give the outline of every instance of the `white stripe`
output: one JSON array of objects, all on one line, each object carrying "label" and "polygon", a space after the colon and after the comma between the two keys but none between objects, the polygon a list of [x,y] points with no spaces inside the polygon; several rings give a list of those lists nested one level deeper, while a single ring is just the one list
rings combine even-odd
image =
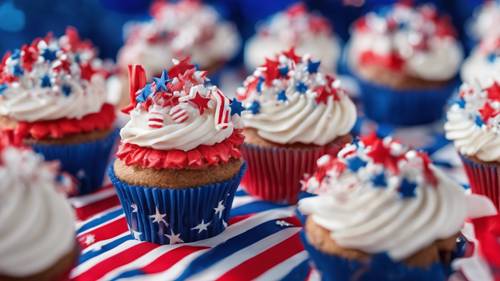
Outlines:
[{"label": "white stripe", "polygon": [[224,258],[203,271],[202,271],[188,279],[193,281],[196,280],[214,280],[233,268],[247,260],[252,258],[266,250],[278,244],[294,235],[300,231],[301,227],[289,227],[264,238]]},{"label": "white stripe", "polygon": [[74,208],[80,208],[91,204],[109,197],[115,196],[116,192],[114,188],[109,188],[100,192],[88,195],[70,198],[68,200]]},{"label": "white stripe", "polygon": [[70,278],[72,279],[77,277],[83,273],[87,271],[96,265],[103,261],[128,249],[142,242],[134,240],[128,240],[114,248],[86,261],[78,266],[72,270]]},{"label": "white stripe", "polygon": [[300,264],[308,259],[308,255],[306,251],[301,251],[293,256],[260,275],[254,281],[278,280],[281,280],[288,274],[296,267]]},{"label": "white stripe", "polygon": [[[102,227],[106,225],[122,218],[126,216],[123,214],[121,214],[116,217],[112,219],[106,221],[101,224],[98,225],[84,231],[78,234],[77,236],[81,236],[98,228]],[[121,206],[117,206],[117,207],[110,209],[107,210],[106,213],[109,211],[110,212],[121,208]],[[103,214],[99,214],[92,218],[95,219],[96,219],[103,216]],[[80,227],[90,221],[88,220],[87,220],[78,226],[80,226]]]},{"label": "white stripe", "polygon": [[233,209],[237,207],[251,203],[256,201],[256,199],[254,197],[250,196],[236,196],[233,201],[232,208]]},{"label": "white stripe", "polygon": [[81,254],[85,254],[88,252],[101,249],[102,247],[119,239],[126,236],[130,235],[130,233],[131,232],[127,231],[112,238],[99,241],[94,243],[83,250]]}]

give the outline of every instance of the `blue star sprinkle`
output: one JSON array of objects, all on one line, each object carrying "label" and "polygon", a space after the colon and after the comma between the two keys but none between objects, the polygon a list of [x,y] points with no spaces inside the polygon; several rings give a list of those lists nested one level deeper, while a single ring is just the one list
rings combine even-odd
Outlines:
[{"label": "blue star sprinkle", "polygon": [[490,63],[494,63],[496,61],[497,57],[498,56],[494,53],[489,53],[486,58],[487,58],[488,62]]},{"label": "blue star sprinkle", "polygon": [[459,98],[456,102],[456,103],[459,107],[463,109],[464,108],[465,108],[466,103],[464,99],[463,98]]},{"label": "blue star sprinkle", "polygon": [[46,74],[41,77],[41,87],[48,88],[46,87],[51,87],[52,85],[50,77]]},{"label": "blue star sprinkle", "polygon": [[55,50],[51,50],[48,48],[46,48],[42,53],[42,57],[47,61],[53,61],[57,58],[56,53],[58,52]]},{"label": "blue star sprinkle", "polygon": [[415,191],[417,187],[417,184],[413,182],[408,181],[406,178],[404,178],[400,185],[399,192],[402,198],[408,198],[415,197]]},{"label": "blue star sprinkle", "polygon": [[385,188],[387,186],[386,177],[385,179],[385,175],[382,171],[382,173],[375,175],[371,180],[373,184],[374,187],[378,187]]},{"label": "blue star sprinkle", "polygon": [[16,64],[15,66],[14,64],[13,71],[13,75],[17,77],[18,77],[24,74],[24,71],[20,64]]},{"label": "blue star sprinkle", "polygon": [[257,101],[253,101],[251,105],[249,106],[248,110],[250,110],[254,115],[259,113],[260,111],[260,103]]},{"label": "blue star sprinkle", "polygon": [[12,54],[11,57],[11,59],[16,60],[14,59],[19,59],[21,54],[21,51],[19,49],[15,49]]},{"label": "blue star sprinkle", "polygon": [[136,101],[139,103],[145,102],[147,99],[152,93],[151,84],[146,84],[146,86],[141,90],[140,94],[136,97]]},{"label": "blue star sprinkle", "polygon": [[156,85],[156,87],[157,91],[161,91],[166,92],[167,90],[166,83],[170,82],[169,81],[169,79],[168,74],[166,70],[163,70],[160,78],[154,77],[153,79]]},{"label": "blue star sprinkle", "polygon": [[482,127],[484,124],[483,120],[482,120],[481,116],[477,115],[475,118],[475,123],[478,127]]},{"label": "blue star sprinkle", "polygon": [[3,91],[4,91],[8,88],[7,84],[0,84],[0,95],[4,94],[3,93]]},{"label": "blue star sprinkle", "polygon": [[286,102],[288,99],[286,95],[286,94],[285,90],[283,90],[279,92],[277,96],[277,100],[281,102]]},{"label": "blue star sprinkle", "polygon": [[349,158],[347,161],[347,165],[350,171],[356,172],[361,168],[366,166],[367,164],[368,163],[360,158],[361,157],[355,156],[356,157]]},{"label": "blue star sprinkle", "polygon": [[317,73],[321,62],[319,61],[315,62],[311,61],[309,61],[307,67],[309,73]]},{"label": "blue star sprinkle", "polygon": [[279,69],[278,69],[281,76],[286,76],[288,74],[289,70],[288,66],[281,66],[283,67],[279,67]]},{"label": "blue star sprinkle", "polygon": [[303,94],[306,93],[306,92],[308,88],[306,84],[302,82],[298,82],[296,85],[296,89],[299,93]]},{"label": "blue star sprinkle", "polygon": [[66,97],[70,95],[72,90],[71,86],[67,84],[62,85],[62,89],[61,87],[63,93]]},{"label": "blue star sprinkle", "polygon": [[240,102],[235,98],[233,98],[230,104],[231,114],[232,115],[237,115],[241,116],[241,114],[244,109],[241,102]]}]

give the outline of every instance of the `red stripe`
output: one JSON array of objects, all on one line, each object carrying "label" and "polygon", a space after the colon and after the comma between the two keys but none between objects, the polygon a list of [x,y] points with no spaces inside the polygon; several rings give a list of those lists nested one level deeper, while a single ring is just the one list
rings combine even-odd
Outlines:
[{"label": "red stripe", "polygon": [[141,269],[144,273],[151,274],[162,272],[168,270],[178,262],[187,256],[193,253],[201,250],[208,249],[208,247],[182,246],[160,256],[152,262],[146,266]]},{"label": "red stripe", "polygon": [[149,118],[148,121],[153,122],[158,122],[163,123],[163,119],[159,118]]},{"label": "red stripe", "polygon": [[76,215],[78,220],[85,220],[94,215],[116,206],[120,204],[118,197],[115,195],[111,195],[113,196],[108,197],[79,208],[75,208]]},{"label": "red stripe", "polygon": [[298,233],[274,246],[233,268],[217,279],[218,280],[242,280],[240,279],[250,280],[254,279],[265,272],[269,270],[273,267],[283,262],[287,259],[304,250],[300,240]]},{"label": "red stripe", "polygon": [[134,261],[138,258],[160,246],[152,243],[140,243],[129,248],[124,251],[117,254],[107,259],[100,262],[77,277],[73,280],[96,280],[102,277],[111,271],[119,267]]}]

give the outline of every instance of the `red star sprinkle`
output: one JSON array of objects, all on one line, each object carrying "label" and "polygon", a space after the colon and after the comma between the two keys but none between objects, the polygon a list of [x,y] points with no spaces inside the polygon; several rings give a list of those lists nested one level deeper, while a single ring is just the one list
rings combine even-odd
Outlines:
[{"label": "red star sprinkle", "polygon": [[21,59],[22,65],[26,70],[31,71],[34,63],[37,59],[38,58],[38,54],[37,49],[31,46],[26,45],[22,47],[22,52],[23,54]]},{"label": "red star sprinkle", "polygon": [[266,58],[265,64],[264,65],[266,69],[264,73],[265,73],[265,79],[266,85],[271,85],[273,80],[278,78],[279,76],[279,72],[278,65],[279,65],[278,61],[273,60],[269,59]]},{"label": "red star sprinkle", "polygon": [[405,156],[400,157],[396,157],[391,154],[390,148],[385,146],[382,140],[378,139],[371,147],[371,151],[366,154],[372,158],[374,162],[384,165],[395,173],[399,173],[398,162],[401,159]]},{"label": "red star sprinkle", "polygon": [[70,71],[70,66],[71,66],[70,62],[66,59],[62,60],[60,60],[58,65],[53,69],[58,72],[64,71],[69,73]]},{"label": "red star sprinkle", "polygon": [[331,96],[331,93],[327,90],[325,86],[321,86],[314,89],[314,90],[316,93],[317,94],[315,98],[316,102],[316,103],[320,104],[322,103],[327,104],[328,97]]},{"label": "red star sprinkle", "polygon": [[292,60],[296,63],[300,62],[301,59],[302,58],[295,53],[295,48],[293,47],[287,51],[284,51],[283,54],[287,57]]},{"label": "red star sprinkle", "polygon": [[424,173],[426,180],[434,186],[437,186],[437,179],[434,174],[432,170],[430,168],[430,164],[431,166],[432,162],[428,154],[423,152],[417,152],[417,154],[422,160],[423,167]]},{"label": "red star sprinkle", "polygon": [[80,64],[81,74],[82,79],[89,81],[90,81],[92,77],[96,72],[89,63],[85,63],[81,65]]},{"label": "red star sprinkle", "polygon": [[169,70],[168,75],[171,78],[175,77],[179,77],[180,74],[182,74],[188,70],[194,68],[194,65],[190,64],[190,58],[188,57],[185,58],[179,61],[179,63],[175,65]]},{"label": "red star sprinkle", "polygon": [[197,92],[195,96],[193,99],[189,100],[197,106],[200,113],[201,114],[205,113],[204,112],[208,107],[208,103],[210,100],[209,98],[205,98],[203,97],[198,93]]},{"label": "red star sprinkle", "polygon": [[488,98],[495,101],[500,101],[500,85],[495,81],[493,84],[493,85],[486,89],[486,90],[488,94]]},{"label": "red star sprinkle", "polygon": [[489,104],[491,103],[486,102],[483,107],[479,111],[485,122],[487,122],[489,119],[494,117],[500,113],[498,112],[496,112],[494,108]]}]

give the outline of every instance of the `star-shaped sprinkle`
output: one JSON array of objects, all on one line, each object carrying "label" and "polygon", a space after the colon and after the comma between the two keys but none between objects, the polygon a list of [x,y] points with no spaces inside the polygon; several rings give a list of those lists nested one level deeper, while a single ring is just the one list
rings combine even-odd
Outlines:
[{"label": "star-shaped sprinkle", "polygon": [[330,95],[330,94],[326,88],[322,86],[323,87],[319,87],[315,90],[316,94],[315,100],[317,104],[322,104],[320,103],[327,104],[328,100],[328,98]]},{"label": "star-shaped sprinkle", "polygon": [[93,68],[89,63],[85,63],[85,64],[80,65],[81,75],[82,79],[89,81],[90,81],[92,77],[96,72]]},{"label": "star-shaped sprinkle", "polygon": [[62,92],[66,97],[70,95],[72,91],[72,89],[71,85],[67,84],[63,84],[61,88]]},{"label": "star-shaped sprinkle", "polygon": [[406,178],[404,178],[400,185],[399,192],[402,198],[408,198],[415,197],[416,194],[415,193],[417,186],[417,184],[413,182],[408,181]]},{"label": "star-shaped sprinkle", "polygon": [[166,236],[169,240],[169,244],[172,245],[180,243],[184,243],[184,242],[180,237],[180,232],[179,234],[175,234],[172,229],[169,236],[169,234],[165,234],[165,238]]},{"label": "star-shaped sprinkle", "polygon": [[466,103],[464,99],[463,98],[459,98],[456,102],[456,103],[459,107],[463,109],[464,108],[465,108]]},{"label": "star-shaped sprinkle", "polygon": [[41,55],[45,60],[46,61],[52,62],[53,61],[57,58],[57,50],[52,50],[48,48],[47,48],[45,49],[44,49]]},{"label": "star-shaped sprinkle", "polygon": [[202,96],[197,92],[194,98],[190,100],[193,103],[197,106],[201,116],[204,112],[208,107],[208,103],[210,100],[209,98],[205,98]]},{"label": "star-shaped sprinkle", "polygon": [[303,94],[305,94],[308,88],[306,84],[303,82],[298,82],[296,85],[296,89],[298,93]]},{"label": "star-shaped sprinkle", "polygon": [[231,111],[231,115],[237,115],[241,116],[242,111],[246,110],[245,109],[240,101],[239,101],[235,98],[234,97],[231,101],[230,106]]},{"label": "star-shaped sprinkle", "polygon": [[286,102],[288,99],[286,95],[286,91],[285,90],[281,90],[278,94],[277,96],[277,100],[281,102]]},{"label": "star-shaped sprinkle", "polygon": [[20,64],[16,64],[15,66],[14,64],[13,71],[13,75],[17,77],[18,77],[24,74],[24,71]]},{"label": "star-shaped sprinkle", "polygon": [[320,65],[321,61],[317,61],[315,62],[310,60],[307,65],[307,69],[309,73],[317,73]]},{"label": "star-shaped sprinkle", "polygon": [[166,92],[167,90],[166,83],[170,82],[169,81],[169,79],[168,74],[166,70],[163,70],[160,78],[154,77],[153,79],[156,85],[156,90]]},{"label": "star-shaped sprinkle", "polygon": [[255,101],[252,102],[248,109],[249,110],[255,115],[256,114],[260,113],[260,107],[261,107],[259,102],[255,100]]},{"label": "star-shaped sprinkle", "polygon": [[482,108],[479,111],[481,115],[484,122],[488,122],[489,119],[495,117],[498,113],[490,104],[489,102],[486,102]]},{"label": "star-shaped sprinkle", "polygon": [[21,53],[20,49],[16,49],[12,52],[11,59],[15,60],[20,58]]},{"label": "star-shaped sprinkle", "polygon": [[476,116],[474,121],[475,123],[478,127],[482,127],[484,125],[484,121],[482,120],[481,116],[477,115]]},{"label": "star-shaped sprinkle", "polygon": [[223,212],[224,211],[226,207],[223,204],[223,200],[222,200],[220,201],[219,201],[217,206],[218,207],[214,208],[215,214],[216,215],[220,218],[218,219],[222,218]]},{"label": "star-shaped sprinkle", "polygon": [[265,68],[265,72],[264,70],[265,76],[265,80],[267,85],[271,85],[273,80],[277,79],[280,74],[278,67],[279,64],[278,61],[272,60],[266,58],[264,66]]},{"label": "star-shaped sprinkle", "polygon": [[158,207],[156,207],[154,216],[153,214],[148,217],[153,220],[152,223],[159,223],[157,224],[164,223],[167,227],[168,225],[165,219],[166,215],[167,214],[163,214],[159,211]]},{"label": "star-shaped sprinkle", "polygon": [[136,102],[140,103],[145,102],[148,98],[148,97],[152,95],[153,92],[152,91],[151,84],[147,83],[142,90],[141,89],[139,93],[136,97]]},{"label": "star-shaped sprinkle", "polygon": [[495,101],[499,101],[500,103],[500,85],[499,83],[495,81],[490,87],[486,89],[488,96],[488,98],[493,100]]},{"label": "star-shaped sprinkle", "polygon": [[301,57],[296,54],[294,48],[292,48],[287,51],[283,52],[284,55],[295,62],[296,63],[300,62],[301,58]]},{"label": "star-shaped sprinkle", "polygon": [[197,230],[199,234],[200,233],[203,231],[207,231],[208,230],[208,226],[212,223],[209,222],[205,223],[203,219],[201,222],[201,223],[196,226],[190,229],[193,230]]},{"label": "star-shaped sprinkle", "polygon": [[372,181],[374,187],[385,188],[387,185],[385,174],[382,172],[372,177],[371,181]]},{"label": "star-shaped sprinkle", "polygon": [[356,156],[349,158],[347,161],[347,165],[350,171],[356,172],[361,168],[366,166],[367,164],[367,162],[357,156]]},{"label": "star-shaped sprinkle", "polygon": [[46,74],[41,77],[41,87],[48,88],[52,86],[51,80],[49,76]]},{"label": "star-shaped sprinkle", "polygon": [[282,66],[278,68],[280,75],[283,77],[287,76],[287,75],[289,71],[289,70],[288,66],[284,65],[286,66]]},{"label": "star-shaped sprinkle", "polygon": [[141,238],[142,232],[139,232],[133,229],[131,231],[135,240],[141,240]]}]

